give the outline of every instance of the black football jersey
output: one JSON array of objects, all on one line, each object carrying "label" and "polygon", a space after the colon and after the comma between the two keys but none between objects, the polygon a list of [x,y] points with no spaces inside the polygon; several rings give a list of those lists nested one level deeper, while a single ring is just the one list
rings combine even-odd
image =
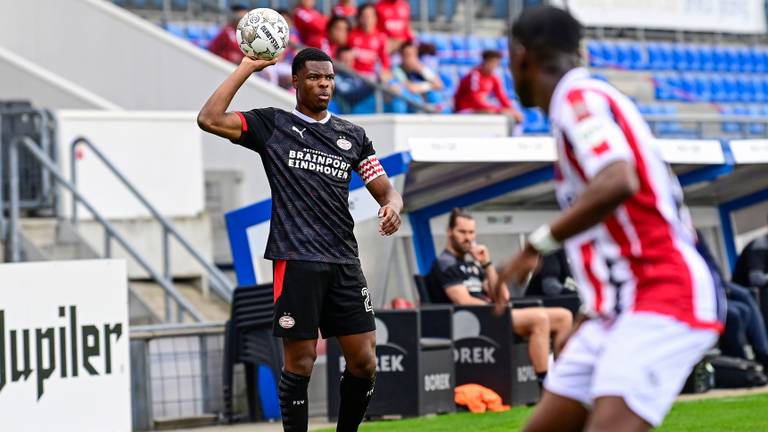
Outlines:
[{"label": "black football jersey", "polygon": [[240,113],[243,126],[242,134],[237,143],[260,154],[271,189],[272,199],[272,212],[265,258],[350,264],[358,262],[358,247],[353,232],[354,223],[348,207],[349,186],[353,169],[357,171],[366,183],[384,174],[373,147],[363,128],[330,114],[324,120],[316,121],[295,110],[290,112],[274,108],[263,108]]}]

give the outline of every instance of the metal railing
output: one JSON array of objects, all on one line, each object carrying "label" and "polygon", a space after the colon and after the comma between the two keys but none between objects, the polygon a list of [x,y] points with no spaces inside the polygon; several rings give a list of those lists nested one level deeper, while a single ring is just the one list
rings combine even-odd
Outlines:
[{"label": "metal railing", "polygon": [[[219,296],[229,303],[235,288],[222,272],[211,263],[207,261],[199,251],[181,234],[174,224],[159,212],[148,200],[106,156],[88,139],[82,136],[74,139],[71,144],[71,182],[77,188],[77,151],[78,145],[87,146],[109,170],[133,195],[162,227],[162,238],[163,278],[171,280],[171,268],[170,237],[175,238],[182,247],[191,255],[194,260],[206,270],[210,285]],[[77,226],[79,222],[77,202],[73,200],[71,218],[73,226]],[[170,315],[168,298],[166,298],[166,318]],[[105,239],[105,245],[109,244],[110,238]]]},{"label": "metal railing", "polygon": [[[183,321],[186,312],[196,321],[202,321],[203,317],[191,303],[175,288],[168,278],[163,277],[114,227],[102,214],[98,212],[82,194],[73,183],[67,180],[50,157],[43,152],[29,136],[16,136],[9,142],[9,168],[10,206],[7,239],[8,251],[5,259],[15,262],[21,261],[21,255],[19,225],[20,216],[19,193],[19,147],[26,149],[28,153],[38,160],[43,168],[49,171],[57,183],[67,189],[73,195],[73,201],[81,203],[94,217],[104,229],[105,233],[104,256],[112,257],[111,240],[117,241],[127,252],[150,276],[157,283],[162,287],[166,294],[176,302],[177,308],[177,318],[179,322]],[[166,320],[170,321],[170,308],[166,305]],[[171,302],[165,301],[167,305]]]}]

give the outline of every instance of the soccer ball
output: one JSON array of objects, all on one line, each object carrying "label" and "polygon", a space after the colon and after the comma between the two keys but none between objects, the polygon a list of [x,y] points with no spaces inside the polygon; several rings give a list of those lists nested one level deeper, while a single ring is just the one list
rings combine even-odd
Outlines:
[{"label": "soccer ball", "polygon": [[254,59],[271,60],[283,52],[289,40],[289,28],[287,22],[277,11],[267,8],[257,8],[247,13],[239,22],[236,31],[237,40],[240,48],[247,57]]}]

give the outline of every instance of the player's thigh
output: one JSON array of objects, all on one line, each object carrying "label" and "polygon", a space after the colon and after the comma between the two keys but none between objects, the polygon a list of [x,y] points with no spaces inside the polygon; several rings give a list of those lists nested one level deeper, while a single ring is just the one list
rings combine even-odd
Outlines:
[{"label": "player's thigh", "polygon": [[552,329],[556,329],[566,331],[570,329],[572,325],[573,320],[573,316],[571,312],[567,309],[560,307],[545,307],[544,310],[550,322]]},{"label": "player's thigh", "polygon": [[513,329],[517,335],[526,337],[533,333],[536,328],[544,328],[548,326],[549,319],[544,309],[539,307],[530,308],[514,309],[511,310]]},{"label": "player's thigh", "polygon": [[645,313],[623,314],[608,332],[603,351],[594,373],[592,395],[594,400],[607,396],[621,397],[632,412],[654,427],[659,425],[671,407],[693,367],[714,344],[717,339],[716,331],[695,329],[664,315]]},{"label": "player's thigh", "polygon": [[544,383],[544,388],[549,392],[570,400],[576,401],[583,406],[592,406],[591,392],[594,370],[596,364],[603,349],[604,333],[604,328],[598,320],[590,320],[583,323],[571,337],[568,343],[550,370]]},{"label": "player's thigh", "polygon": [[320,329],[324,337],[352,335],[374,331],[375,327],[371,295],[368,289],[366,280],[359,264],[336,264],[334,279],[324,299],[322,315],[320,319]]},{"label": "player's thigh", "polygon": [[325,297],[329,288],[332,283],[333,273],[331,266],[325,263],[300,261],[275,261],[275,272],[274,284],[275,294],[275,301],[273,317],[273,334],[278,337],[296,339],[316,339]]},{"label": "player's thigh", "polygon": [[623,398],[615,396],[604,396],[595,400],[591,415],[589,417],[585,431],[588,432],[645,432],[651,429],[651,425],[629,408]]},{"label": "player's thigh", "polygon": [[537,405],[523,430],[525,432],[550,432],[554,431],[561,432],[577,432],[582,431],[587,418],[588,412],[582,403],[544,390],[544,392],[541,399]]},{"label": "player's thigh", "polygon": [[365,375],[364,371],[372,373],[375,369],[376,364],[375,349],[376,342],[375,335],[375,331],[369,331],[367,332],[347,335],[337,336],[338,341],[345,359],[347,367],[353,374],[360,376]]}]

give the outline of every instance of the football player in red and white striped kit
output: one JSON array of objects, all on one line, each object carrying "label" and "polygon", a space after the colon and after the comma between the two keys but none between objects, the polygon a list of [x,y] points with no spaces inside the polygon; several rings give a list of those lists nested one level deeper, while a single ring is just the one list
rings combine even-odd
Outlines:
[{"label": "football player in red and white striped kit", "polygon": [[695,249],[693,232],[682,197],[680,184],[663,160],[657,141],[631,100],[606,83],[590,78],[588,70],[579,67],[582,26],[569,12],[553,7],[527,9],[513,25],[510,47],[511,66],[518,95],[524,106],[537,106],[550,114],[558,155],[555,170],[558,200],[563,211],[551,224],[541,226],[530,235],[525,248],[503,267],[499,281],[512,280],[521,283],[536,269],[540,256],[564,246],[579,286],[583,314],[544,383],[545,391],[525,431],[646,431],[662,422],[692,369],[717,340],[722,327],[724,298],[716,286],[705,262]]}]

